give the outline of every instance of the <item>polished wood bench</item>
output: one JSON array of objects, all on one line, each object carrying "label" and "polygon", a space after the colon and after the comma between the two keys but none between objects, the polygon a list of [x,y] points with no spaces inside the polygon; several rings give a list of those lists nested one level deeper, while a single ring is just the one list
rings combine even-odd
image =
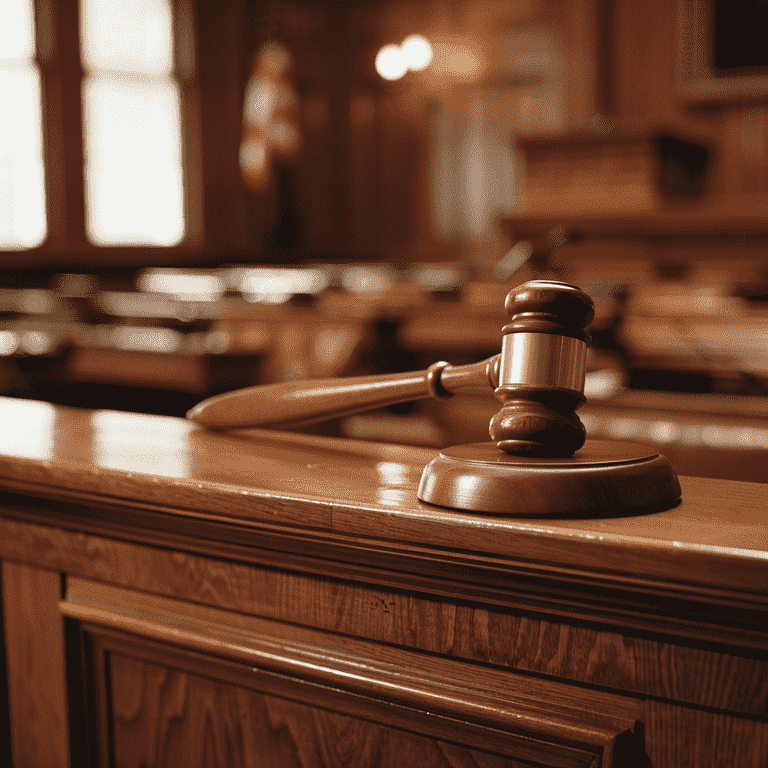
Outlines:
[{"label": "polished wood bench", "polygon": [[474,515],[433,507],[416,500],[416,485],[432,450],[261,430],[223,434],[202,430],[183,420],[107,411],[83,411],[0,398],[0,548],[7,691],[6,755],[17,766],[529,766],[766,766],[768,756],[768,485],[682,477],[683,501],[670,511],[602,519],[531,519]]}]

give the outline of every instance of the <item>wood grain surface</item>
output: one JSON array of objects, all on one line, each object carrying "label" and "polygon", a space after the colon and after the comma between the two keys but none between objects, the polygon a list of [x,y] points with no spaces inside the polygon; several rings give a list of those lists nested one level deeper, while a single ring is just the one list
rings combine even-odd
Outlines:
[{"label": "wood grain surface", "polygon": [[[555,765],[650,766],[760,765],[768,737],[768,555],[768,491],[763,485],[683,478],[683,500],[674,510],[597,520],[488,517],[441,510],[415,500],[415,484],[432,451],[275,432],[211,433],[175,419],[61,409],[43,404],[0,400],[5,429],[0,435],[0,542],[14,757],[20,765],[68,764],[67,704],[73,704],[72,732],[99,733],[81,753],[120,765],[179,765],[179,745],[190,745],[189,765],[253,765],[259,752],[280,765],[338,765],[348,761],[384,765]],[[97,701],[101,710],[79,715]],[[83,675],[82,696],[73,677]]]},{"label": "wood grain surface", "polygon": [[373,698],[484,725],[493,725],[512,735],[533,735],[540,739],[588,745],[606,752],[618,735],[633,729],[641,710],[635,700],[497,670],[337,635],[198,606],[75,579],[60,607],[66,616],[91,624],[96,624],[214,655],[240,660],[249,665]]},{"label": "wood grain surface", "polygon": [[[762,716],[768,714],[768,666],[764,660],[765,648],[755,649],[738,645],[739,633],[730,627],[712,628],[726,645],[664,635],[658,619],[647,617],[644,630],[626,631],[616,627],[594,625],[595,609],[572,607],[573,619],[541,614],[541,605],[516,606],[514,593],[504,606],[492,594],[477,594],[474,600],[441,597],[394,586],[400,576],[389,574],[383,584],[372,583],[376,573],[367,574],[368,584],[272,567],[268,568],[49,528],[42,525],[0,520],[0,555],[30,560],[101,582],[261,617],[479,662],[640,694]],[[70,577],[67,588],[73,590],[77,582]]]},{"label": "wood grain surface", "polygon": [[498,555],[515,561],[577,569],[620,582],[642,579],[663,584],[688,584],[735,590],[765,604],[768,592],[768,485],[682,477],[683,501],[667,512],[601,519],[534,520],[492,517],[448,511],[417,501],[416,488],[422,469],[435,453],[428,450],[260,430],[228,435],[196,429],[183,420],[123,413],[79,411],[26,401],[0,399],[4,429],[0,435],[0,487],[37,495],[97,499],[159,506],[174,514],[234,521],[246,526],[271,524],[321,530],[343,537],[363,537]]},{"label": "wood grain surface", "polygon": [[734,717],[726,713],[684,708],[667,702],[647,701],[644,715],[645,739],[649,757],[653,768],[676,768],[681,765],[690,768],[710,768],[716,766],[732,766],[740,768],[763,768],[768,762],[768,722]]},{"label": "wood grain surface", "polygon": [[13,764],[17,768],[69,768],[69,733],[66,697],[65,661],[62,617],[58,609],[61,587],[61,576],[56,572],[6,561],[2,563],[2,581]]},{"label": "wood grain surface", "polygon": [[218,683],[209,679],[120,656],[113,655],[110,667],[113,683],[114,750],[118,768],[252,768],[265,765],[279,765],[288,768],[304,768],[346,766],[405,766],[417,763],[425,768],[495,768],[523,766],[502,756],[480,752],[301,704]]},{"label": "wood grain surface", "polygon": [[[611,690],[653,695],[666,699],[768,716],[768,667],[763,652],[690,643],[682,645],[641,634],[633,635],[486,605],[449,601],[396,589],[385,589],[268,570],[226,568],[223,564],[211,564],[215,570],[176,555],[177,574],[171,583],[181,584],[186,577],[204,589],[180,590],[184,598],[299,626],[310,627],[445,656],[600,686]],[[125,627],[125,621],[138,621],[137,609],[145,618],[170,613],[177,615],[180,609],[158,597],[140,599],[117,589],[70,578],[67,589],[66,615],[85,618],[88,610],[108,609],[108,620]],[[148,567],[145,560],[143,589],[151,589],[154,572],[156,584],[164,584],[164,577]],[[217,624],[236,621],[231,617],[223,619],[198,607],[196,615]],[[236,623],[241,631],[259,624],[253,618]],[[178,618],[173,625],[180,629],[188,619]]]},{"label": "wood grain surface", "polygon": [[[617,740],[616,749],[597,756],[588,749],[563,742],[554,744],[535,739],[517,742],[489,728],[438,718],[379,702],[336,694],[329,688],[314,689],[291,679],[252,674],[235,664],[88,626],[84,630],[95,632],[100,651],[104,652],[112,677],[111,715],[114,723],[114,753],[126,756],[116,765],[247,765],[262,764],[296,765],[339,765],[420,765],[422,753],[427,765],[478,766],[490,765],[529,766],[528,757],[538,766],[601,766],[605,768],[712,768],[716,766],[763,767],[768,743],[768,723],[701,709],[684,708],[670,703],[648,700],[643,703],[643,726],[626,741]],[[347,763],[336,750],[341,735],[334,729],[343,723],[346,733],[362,731],[381,748],[371,757],[356,740],[345,751]],[[309,738],[311,750],[296,756],[296,741],[304,743]],[[177,750],[188,744],[192,756],[177,756]],[[485,750],[472,749],[482,741]],[[503,753],[506,762],[495,763]]]},{"label": "wood grain surface", "polygon": [[[138,742],[149,743],[172,738],[174,728],[189,720],[220,735],[213,740],[240,746],[233,758],[240,759],[241,750],[252,761],[257,754],[269,764],[291,764],[293,739],[310,736],[312,749],[302,756],[299,765],[338,765],[337,738],[332,723],[346,723],[345,729],[371,728],[367,736],[385,748],[389,738],[395,738],[400,753],[356,757],[363,762],[341,763],[377,766],[379,761],[395,766],[410,766],[419,761],[422,750],[430,766],[436,741],[439,755],[445,742],[460,748],[458,765],[473,765],[471,759],[503,755],[513,767],[527,765],[568,767],[630,765],[627,758],[643,755],[642,743],[632,736],[617,745],[617,751],[560,740],[541,740],[534,733],[520,738],[487,724],[475,724],[381,700],[376,700],[232,662],[106,630],[93,625],[84,625],[84,632],[92,634],[100,654],[107,659],[113,686],[106,702],[114,727],[114,755]],[[287,728],[279,712],[294,712],[295,726],[277,742],[269,731]],[[244,714],[244,720],[233,725],[231,713],[221,722],[213,722],[233,707]],[[202,748],[194,765],[220,765]],[[243,749],[241,729],[256,734],[256,740]],[[144,747],[142,758],[149,764],[161,750]],[[203,683],[207,691],[204,699],[186,697]],[[260,700],[265,698],[258,710],[248,713],[247,700]],[[192,745],[200,735],[189,733]],[[121,725],[129,737],[120,739]],[[121,687],[125,686],[128,696],[124,699]],[[325,722],[332,728],[317,727]],[[265,712],[263,703],[272,704]],[[443,765],[444,756],[435,765]]]}]

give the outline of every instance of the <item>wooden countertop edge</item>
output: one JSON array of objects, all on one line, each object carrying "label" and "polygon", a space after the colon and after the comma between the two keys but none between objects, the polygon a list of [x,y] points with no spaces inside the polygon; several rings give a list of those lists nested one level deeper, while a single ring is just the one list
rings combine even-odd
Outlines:
[{"label": "wooden countertop edge", "polygon": [[[413,542],[418,533],[421,542],[428,538],[429,544],[434,547],[505,557],[539,568],[554,564],[559,573],[570,568],[572,574],[587,572],[593,577],[599,574],[608,582],[646,584],[673,581],[680,585],[697,585],[749,593],[768,606],[768,553],[758,550],[668,541],[634,536],[630,538],[590,531],[590,520],[585,520],[584,529],[567,533],[551,531],[546,524],[557,520],[500,518],[485,516],[471,516],[445,509],[436,514],[431,510],[376,510],[372,513],[362,509],[334,505],[334,531],[350,534],[374,536],[384,527],[388,528],[387,541]],[[507,534],[502,541],[525,543],[517,547],[492,546],[500,541],[499,534]]]},{"label": "wooden countertop edge", "polygon": [[[415,500],[412,508],[386,509],[373,505],[336,503],[263,491],[211,482],[202,482],[103,468],[84,472],[81,464],[59,460],[45,461],[0,456],[0,488],[24,495],[96,504],[138,505],[182,518],[195,518],[256,529],[263,526],[321,532],[349,540],[370,540],[382,542],[391,550],[413,546],[493,558],[535,573],[547,572],[576,579],[587,576],[612,586],[651,588],[674,583],[676,592],[722,592],[722,599],[729,600],[736,594],[761,610],[768,607],[768,553],[763,551],[594,532],[586,519],[582,530],[566,532],[549,529],[547,519],[518,519],[473,515],[436,508]],[[104,494],[104,486],[120,489],[121,494]],[[162,494],[147,492],[162,481]],[[107,485],[106,478],[117,482]]]},{"label": "wooden countertop edge", "polygon": [[115,540],[115,546],[143,545],[261,567],[312,573],[325,578],[377,583],[394,579],[403,590],[461,600],[477,600],[524,611],[545,612],[551,616],[580,621],[599,621],[639,631],[674,635],[734,646],[766,649],[765,616],[768,611],[766,600],[754,599],[741,591],[642,579],[624,574],[614,575],[587,570],[570,569],[554,563],[538,564],[403,543],[397,545],[367,538],[346,539],[323,531],[302,530],[265,524],[250,528],[233,528],[233,522],[198,519],[169,514],[169,510],[126,503],[122,506],[97,499],[90,500],[63,498],[52,490],[49,497],[62,503],[49,505],[41,494],[0,496],[0,526],[3,530],[3,556],[27,562],[30,551],[49,567],[78,572],[77,555],[91,551],[93,536]]},{"label": "wooden countertop edge", "polygon": [[[191,480],[102,467],[85,467],[80,463],[61,460],[39,460],[0,456],[0,487],[31,495],[40,492],[67,489],[69,499],[91,496],[108,501],[158,503],[166,507],[170,505],[182,515],[194,514],[195,509],[203,507],[206,517],[223,516],[240,520],[245,524],[256,521],[277,522],[287,525],[332,530],[332,502],[320,500],[208,481]],[[122,491],[119,493],[104,493],[104,487]],[[152,494],[152,488],[157,488],[160,493]]]}]

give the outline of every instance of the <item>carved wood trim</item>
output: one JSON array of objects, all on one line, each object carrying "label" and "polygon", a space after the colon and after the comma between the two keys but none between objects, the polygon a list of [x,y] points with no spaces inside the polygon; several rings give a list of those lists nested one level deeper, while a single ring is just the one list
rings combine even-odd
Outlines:
[{"label": "carved wood trim", "polygon": [[[365,538],[353,540],[318,532],[293,531],[266,525],[259,529],[245,528],[235,522],[189,519],[144,506],[98,504],[86,507],[69,501],[50,506],[22,497],[8,497],[2,513],[34,524],[43,519],[56,526],[143,543],[270,567],[289,568],[306,573],[372,582],[389,581],[395,567],[398,587],[462,599],[471,599],[578,620],[601,621],[615,626],[768,650],[768,635],[763,631],[768,604],[745,593],[625,579],[613,581],[598,574],[577,573],[552,563],[545,569],[534,564],[405,544],[394,545]],[[58,546],[48,554],[55,559],[46,565],[86,576],[90,571],[62,558],[62,548]],[[15,534],[9,529],[0,540],[0,554],[24,560],[24,546],[14,546]],[[37,552],[28,562],[39,563],[41,552]],[[0,518],[0,529],[14,527]]]},{"label": "carved wood trim", "polygon": [[[734,645],[741,637],[734,629],[727,634],[727,615],[723,613],[720,642],[680,641],[661,632],[627,632],[596,623],[610,613],[610,605],[596,605],[591,615],[584,606],[573,621],[541,613],[547,602],[525,606],[525,583],[510,581],[506,588],[469,590],[445,577],[433,585],[403,573],[366,569],[304,556],[265,552],[266,564],[247,564],[236,560],[234,549],[219,559],[72,532],[33,523],[0,519],[0,555],[133,589],[299,625],[311,624],[316,628],[394,645],[643,695],[764,716],[768,709],[768,680],[763,652]],[[386,613],[378,607],[381,601],[396,601],[397,611]],[[456,565],[446,564],[445,572],[460,575]]]},{"label": "carved wood trim", "polygon": [[[598,768],[605,765],[632,765],[623,760],[627,752],[637,752],[634,734],[627,732],[632,744],[620,737],[614,754],[547,742],[506,733],[498,729],[445,717],[438,713],[423,711],[300,680],[294,677],[246,666],[239,662],[213,657],[94,625],[82,625],[83,633],[93,641],[96,652],[103,660],[114,683],[115,668],[133,667],[133,675],[145,676],[147,672],[185,694],[198,686],[212,683],[218,694],[217,701],[235,700],[240,713],[249,693],[261,698],[267,711],[267,724],[271,725],[271,710],[294,709],[292,721],[314,725],[323,720],[341,716],[356,724],[351,730],[371,725],[379,737],[393,732],[433,741],[438,748],[451,745],[460,751],[480,752],[493,766],[499,762],[510,768],[524,768],[533,764],[555,768]],[[139,707],[149,709],[155,716],[149,727],[154,734],[164,730],[162,719],[168,714],[159,707],[160,701],[143,700]],[[117,737],[119,714],[102,707]],[[324,745],[316,745],[320,748],[305,766],[323,764]],[[120,706],[122,689],[111,687],[111,702]],[[192,709],[176,694],[175,708]],[[261,764],[258,746],[250,764]],[[110,752],[118,752],[119,743],[110,743]],[[414,756],[419,764],[423,755],[417,752]],[[130,705],[134,712],[137,703],[134,698]],[[217,715],[210,713],[207,718],[209,722]],[[522,760],[510,759],[522,756]]]},{"label": "carved wood trim", "polygon": [[[502,672],[463,662],[440,658],[246,616],[78,579],[69,579],[67,599],[59,603],[62,614],[85,623],[91,632],[98,635],[100,626],[207,655],[202,670],[207,677],[213,675],[209,655],[243,663],[232,682],[237,685],[282,695],[291,690],[290,698],[307,701],[302,684],[334,689],[335,696],[309,697],[310,702],[360,716],[361,698],[386,703],[387,716],[369,700],[366,706],[378,712],[375,719],[397,727],[417,728],[420,733],[431,718],[448,718],[482,727],[484,745],[489,732],[498,731],[493,748],[520,759],[540,759],[550,751],[562,762],[544,764],[583,765],[585,754],[602,755],[602,765],[611,766],[617,737],[634,732],[643,704],[631,699],[510,672]],[[295,685],[286,687],[283,675],[292,678]],[[406,719],[389,719],[393,712],[399,713]],[[273,685],[268,682],[277,674],[282,678]],[[160,658],[167,665],[168,653],[161,653]],[[564,759],[572,752],[577,762]],[[468,739],[475,728],[465,729]],[[188,658],[181,668],[189,668]]]}]

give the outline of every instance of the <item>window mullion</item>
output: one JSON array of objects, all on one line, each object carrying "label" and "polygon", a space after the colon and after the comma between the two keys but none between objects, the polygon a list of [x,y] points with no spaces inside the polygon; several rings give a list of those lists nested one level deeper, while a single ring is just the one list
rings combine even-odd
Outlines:
[{"label": "window mullion", "polygon": [[40,68],[43,106],[43,137],[48,229],[47,249],[56,252],[76,252],[89,249],[85,231],[85,217],[81,97],[82,69],[80,65],[78,3],[52,0],[35,0],[35,27],[37,42],[37,59]]},{"label": "window mullion", "polygon": [[195,6],[194,0],[173,0],[174,48],[174,73],[180,89],[181,115],[182,165],[186,233],[184,244],[186,248],[202,248],[205,241],[205,234],[203,225],[202,152],[201,100],[199,83],[197,75],[198,65]]}]

